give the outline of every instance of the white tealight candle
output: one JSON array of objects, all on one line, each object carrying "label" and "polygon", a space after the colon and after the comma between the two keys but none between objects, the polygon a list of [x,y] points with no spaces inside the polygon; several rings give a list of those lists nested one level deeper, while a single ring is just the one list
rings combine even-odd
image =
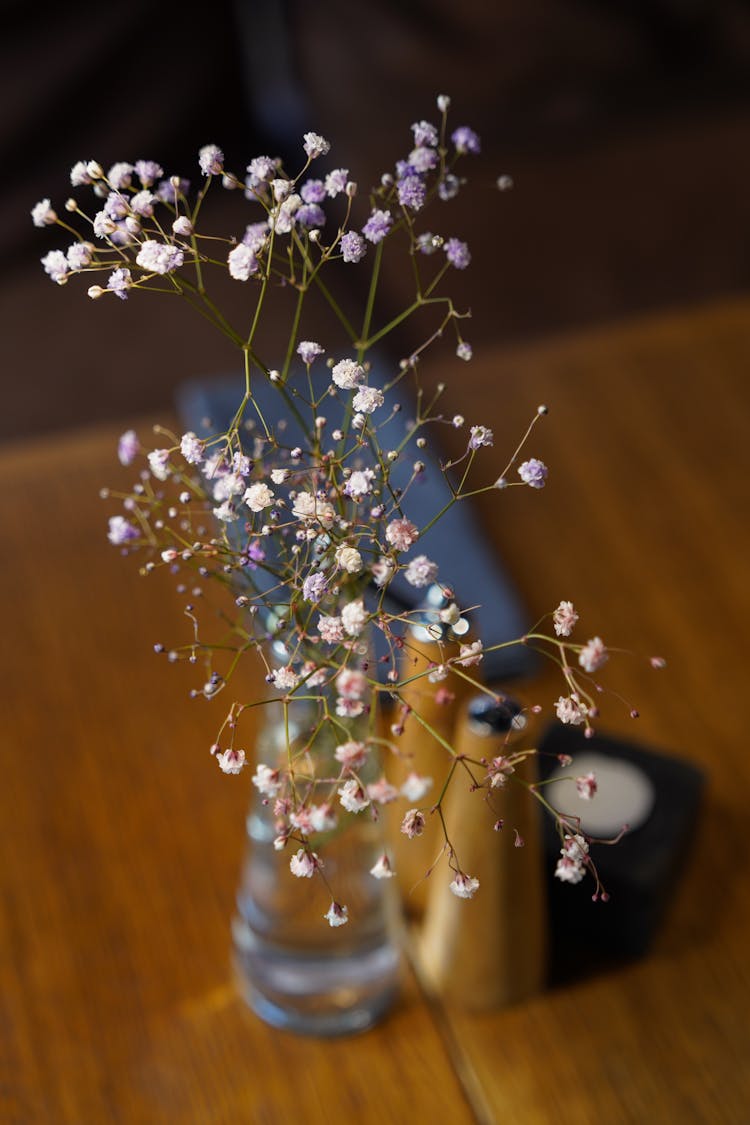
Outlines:
[{"label": "white tealight candle", "polygon": [[[631,831],[641,826],[650,816],[655,800],[655,787],[643,770],[623,759],[589,751],[574,754],[570,765],[558,767],[550,776],[550,785],[545,787],[550,803],[562,814],[579,817],[583,831],[592,836],[606,838],[614,836],[627,824]],[[575,778],[594,772],[597,784],[596,794],[589,801],[580,797],[575,786]]]}]

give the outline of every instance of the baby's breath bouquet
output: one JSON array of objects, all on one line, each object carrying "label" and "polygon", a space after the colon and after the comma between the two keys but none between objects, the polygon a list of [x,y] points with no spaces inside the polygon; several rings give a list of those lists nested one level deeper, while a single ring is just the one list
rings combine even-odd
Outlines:
[{"label": "baby's breath bouquet", "polygon": [[[120,507],[109,519],[109,541],[127,555],[136,555],[144,575],[165,567],[188,595],[189,632],[181,643],[155,646],[171,661],[186,661],[199,671],[192,696],[224,700],[211,752],[225,774],[239,774],[246,768],[273,825],[273,850],[284,855],[290,887],[321,879],[328,891],[326,921],[336,929],[355,914],[327,861],[327,847],[349,821],[377,822],[386,803],[405,802],[398,819],[403,838],[420,837],[431,818],[442,823],[442,855],[453,894],[466,900],[479,891],[477,878],[461,866],[461,825],[447,834],[441,808],[449,785],[464,784],[477,790],[477,812],[497,827],[503,787],[513,783],[517,765],[536,751],[517,742],[489,761],[462,758],[414,703],[413,682],[441,706],[450,707],[458,683],[496,697],[482,679],[482,607],[458,604],[450,576],[421,548],[424,535],[454,506],[479,493],[513,487],[544,488],[548,468],[526,448],[547,407],[531,405],[528,430],[511,442],[499,466],[493,457],[494,435],[486,426],[441,410],[442,385],[428,392],[420,377],[427,351],[451,340],[458,367],[472,358],[463,312],[450,297],[451,276],[471,265],[470,247],[444,227],[447,201],[468,192],[466,171],[481,142],[471,127],[448,125],[450,98],[439,96],[435,121],[416,121],[403,158],[367,191],[330,157],[328,142],[311,131],[302,138],[298,171],[271,156],[255,155],[243,172],[230,170],[217,144],[199,150],[196,186],[145,158],[105,170],[92,159],[75,164],[69,179],[79,194],[65,202],[65,219],[44,199],[31,212],[36,226],[53,225],[73,241],[41,259],[46,273],[59,285],[83,275],[92,300],[140,300],[145,293],[176,293],[237,347],[245,378],[230,419],[215,430],[172,433],[160,428],[149,444],[133,431],[123,433],[118,450],[122,466],[141,466],[136,483],[126,493],[104,490]],[[571,640],[578,617],[572,602],[563,601],[513,643],[534,646],[559,664],[562,692],[553,707],[559,721],[592,731],[598,687],[593,678],[609,657],[602,639]],[[555,874],[569,884],[593,875],[595,896],[604,897],[579,818],[557,812],[537,784],[528,791],[555,818],[562,846]],[[397,754],[405,726],[416,724],[444,753],[444,776],[431,779],[413,771],[401,787],[392,784],[382,763]],[[418,592],[439,589],[433,659],[419,666],[410,660],[412,628],[425,614],[388,598],[397,581]],[[437,465],[445,495],[435,510],[425,511],[419,484],[427,471],[424,451],[441,426],[467,432],[463,453]],[[378,288],[384,255],[401,255],[404,272],[413,278],[413,298],[406,308],[379,321]],[[242,229],[221,235],[202,230],[206,196],[223,188],[244,194],[248,215]],[[249,713],[267,704],[280,716],[281,748],[271,760],[258,760],[244,739]],[[259,330],[275,301],[286,301],[288,338],[277,354],[265,354]],[[389,337],[413,318],[422,326],[432,317],[422,343],[399,361],[383,350]],[[240,317],[220,309],[211,294],[219,270],[243,291]],[[365,279],[361,314],[356,320],[337,296],[354,276]],[[382,843],[369,877],[387,881],[394,873],[392,856]],[[590,775],[571,780],[584,800],[594,796],[597,780]],[[382,700],[393,704],[391,728],[378,722]],[[330,317],[305,318],[310,295]],[[317,757],[313,749],[324,734],[331,752]],[[254,682],[244,674],[248,664],[258,672]],[[221,626],[214,637],[207,618]]]}]

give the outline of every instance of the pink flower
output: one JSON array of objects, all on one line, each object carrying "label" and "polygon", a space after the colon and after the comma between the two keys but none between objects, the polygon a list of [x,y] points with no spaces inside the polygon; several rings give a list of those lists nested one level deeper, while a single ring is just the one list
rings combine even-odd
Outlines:
[{"label": "pink flower", "polygon": [[459,656],[456,663],[466,667],[477,664],[482,660],[483,652],[483,644],[481,640],[478,640],[469,644],[464,644],[460,645]]},{"label": "pink flower", "polygon": [[327,643],[334,644],[341,642],[344,638],[344,634],[341,617],[321,615],[318,622],[318,628],[322,640]]},{"label": "pink flower", "polygon": [[300,878],[311,878],[320,863],[317,854],[300,848],[290,859],[290,869],[293,875]]},{"label": "pink flower", "polygon": [[423,814],[416,808],[411,808],[405,815],[401,824],[400,831],[411,839],[422,834],[425,827],[425,819]]},{"label": "pink flower", "polygon": [[419,534],[417,527],[410,521],[404,517],[393,521],[387,526],[385,534],[388,543],[398,551],[405,551],[409,549],[417,539]]},{"label": "pink flower", "polygon": [[241,771],[245,764],[245,754],[244,750],[235,750],[230,748],[216,755],[216,759],[222,771],[228,774],[237,774]]},{"label": "pink flower", "polygon": [[123,466],[130,465],[140,451],[141,447],[135,431],[131,429],[123,433],[120,438],[118,444],[118,459]]},{"label": "pink flower", "polygon": [[334,753],[336,760],[349,769],[359,769],[364,763],[367,756],[367,748],[365,743],[356,741],[350,741],[338,745]]},{"label": "pink flower", "polygon": [[558,636],[568,637],[578,620],[578,616],[571,601],[561,601],[554,613],[552,618],[555,632]]},{"label": "pink flower", "polygon": [[419,555],[410,561],[404,572],[404,577],[409,584],[416,588],[422,588],[432,583],[436,580],[438,572],[438,565],[424,555]]},{"label": "pink flower", "polygon": [[376,781],[371,783],[367,787],[367,793],[371,800],[379,804],[384,805],[390,803],[398,798],[399,794],[399,790],[389,782],[384,775]]},{"label": "pink flower", "polygon": [[337,675],[335,681],[335,685],[337,693],[345,698],[358,699],[362,697],[367,690],[367,680],[365,676],[362,672],[352,669],[344,668]]},{"label": "pink flower", "polygon": [[579,664],[586,672],[590,674],[594,672],[604,665],[608,659],[608,654],[605,646],[601,638],[597,636],[589,640],[582,649],[579,655]]}]

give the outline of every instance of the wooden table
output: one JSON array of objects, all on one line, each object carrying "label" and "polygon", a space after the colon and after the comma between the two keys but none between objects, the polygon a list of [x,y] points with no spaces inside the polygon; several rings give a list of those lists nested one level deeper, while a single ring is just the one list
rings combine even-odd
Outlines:
[{"label": "wooden table", "polygon": [[[107,507],[97,490],[123,479],[114,457],[115,437],[131,422],[3,449],[2,465],[2,714],[0,996],[3,1066],[0,1121],[21,1124],[175,1123],[468,1122],[575,1125],[656,1122],[742,1123],[750,1120],[748,897],[750,759],[745,712],[749,638],[748,381],[750,377],[750,300],[736,300],[478,357],[451,400],[470,420],[493,426],[500,462],[540,400],[551,408],[530,449],[551,467],[543,492],[517,489],[481,497],[480,514],[534,615],[572,598],[590,630],[636,653],[665,655],[669,669],[657,675],[642,658],[620,657],[609,678],[642,713],[637,725],[618,704],[608,704],[601,725],[694,761],[707,771],[708,786],[692,849],[652,947],[643,958],[503,1010],[478,1015],[431,1006],[410,977],[396,1011],[377,1029],[350,1040],[317,1043],[270,1030],[253,1018],[235,992],[228,964],[228,928],[242,845],[247,785],[221,775],[207,754],[216,723],[211,707],[188,700],[189,677],[151,654],[152,642],[170,639],[181,624],[178,605],[163,583],[145,579],[105,541]],[[558,686],[545,673],[533,688],[548,705]]]}]

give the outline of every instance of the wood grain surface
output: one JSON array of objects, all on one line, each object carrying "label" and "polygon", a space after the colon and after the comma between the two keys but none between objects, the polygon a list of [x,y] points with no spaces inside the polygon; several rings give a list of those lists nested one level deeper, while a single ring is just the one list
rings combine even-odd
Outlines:
[{"label": "wood grain surface", "polygon": [[[503,462],[540,400],[551,408],[528,450],[551,467],[545,490],[513,489],[477,498],[485,526],[534,617],[570,597],[581,613],[581,629],[627,651],[612,657],[602,680],[626,698],[604,697],[600,727],[701,765],[708,779],[702,810],[658,933],[646,955],[611,970],[581,968],[580,979],[509,1007],[479,1013],[426,1000],[408,971],[398,1008],[378,1028],[353,1039],[319,1043],[272,1031],[257,1021],[238,998],[229,966],[229,923],[243,840],[247,784],[219,773],[207,752],[217,725],[211,705],[189,699],[190,676],[153,654],[151,644],[181,635],[184,620],[172,588],[157,575],[145,579],[106,542],[107,507],[97,491],[125,480],[113,454],[119,431],[143,419],[1,450],[2,770],[0,789],[0,949],[1,1121],[19,1125],[215,1123],[470,1121],[568,1125],[695,1122],[741,1124],[750,1120],[749,844],[747,718],[750,529],[748,525],[750,301],[736,300],[605,328],[531,347],[479,354],[445,406],[494,429],[496,461]],[[548,709],[560,690],[547,670],[519,690]],[[647,664],[654,652],[669,661],[662,673]],[[434,380],[456,376],[436,365]]]}]

